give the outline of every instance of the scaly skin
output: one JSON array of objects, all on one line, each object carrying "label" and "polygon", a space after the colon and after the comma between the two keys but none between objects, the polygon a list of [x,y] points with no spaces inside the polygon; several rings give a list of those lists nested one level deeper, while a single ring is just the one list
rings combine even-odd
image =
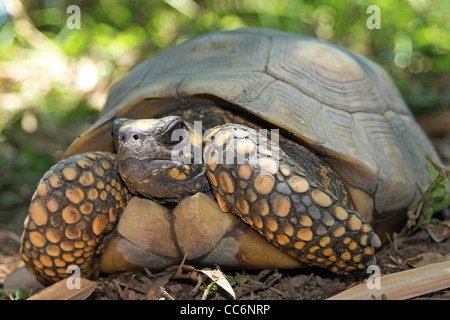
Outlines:
[{"label": "scaly skin", "polygon": [[205,160],[208,176],[220,208],[225,212],[230,211],[240,217],[271,242],[282,250],[308,264],[325,268],[337,273],[347,273],[354,270],[363,269],[368,265],[376,263],[374,248],[381,245],[380,240],[371,227],[357,212],[344,206],[321,185],[305,172],[299,164],[289,157],[277,146],[273,145],[251,128],[239,125],[224,125],[214,129],[205,140]]},{"label": "scaly skin", "polygon": [[89,278],[93,271],[93,260],[96,248],[105,234],[110,232],[123,211],[130,196],[118,174],[115,154],[100,152],[91,152],[70,157],[60,161],[47,172],[40,181],[31,203],[28,216],[25,221],[20,252],[26,265],[37,277],[42,283],[49,284],[70,276],[67,272],[67,267],[74,264],[80,266],[81,276]]}]

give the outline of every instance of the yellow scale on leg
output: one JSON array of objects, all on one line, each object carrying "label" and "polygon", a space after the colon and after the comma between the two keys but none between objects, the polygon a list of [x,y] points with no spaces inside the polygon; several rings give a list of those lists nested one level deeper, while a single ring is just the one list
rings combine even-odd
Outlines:
[{"label": "yellow scale on leg", "polygon": [[130,196],[127,190],[123,185],[118,175],[115,154],[100,152],[91,152],[70,157],[59,162],[48,171],[42,178],[32,199],[28,216],[25,221],[21,253],[23,259],[27,265],[43,283],[49,283],[57,281],[70,275],[67,271],[68,266],[74,264],[80,267],[81,276],[89,277],[93,270],[92,265],[96,247],[104,235],[111,231],[122,212]]},{"label": "yellow scale on leg", "polygon": [[215,128],[206,139],[205,151],[204,155],[207,173],[212,185],[221,210],[225,212],[232,211],[282,250],[306,263],[326,268],[337,273],[346,273],[358,269],[364,269],[368,265],[375,263],[374,248],[381,245],[380,240],[371,227],[357,212],[339,203],[335,197],[302,170],[300,165],[252,129],[237,125],[226,125]]}]

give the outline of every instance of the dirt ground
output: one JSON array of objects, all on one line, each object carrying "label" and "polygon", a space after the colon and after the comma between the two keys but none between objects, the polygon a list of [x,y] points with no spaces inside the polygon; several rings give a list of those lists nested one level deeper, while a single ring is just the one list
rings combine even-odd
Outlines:
[{"label": "dirt ground", "polygon": [[[316,268],[306,268],[293,270],[259,270],[247,271],[223,270],[232,286],[238,300],[319,300],[328,298],[366,280],[369,274],[341,276]],[[121,299],[125,300],[160,299],[191,300],[212,299],[231,299],[231,295],[219,286],[207,288],[211,281],[201,273],[192,270],[189,266],[185,266],[182,272],[177,275],[174,269],[155,273],[146,270],[136,273],[128,273],[94,279],[99,282],[97,288],[87,299],[100,300]],[[430,263],[444,261],[450,259],[450,242],[448,238],[438,243],[430,236],[430,225],[424,225],[415,232],[399,238],[385,246],[376,254],[381,271],[381,275],[402,271]],[[5,232],[0,232],[0,292],[6,277],[10,272],[23,266],[18,253],[20,239],[17,235]],[[433,292],[414,299],[450,299],[450,289]],[[3,292],[0,299],[9,299],[8,295]],[[443,228],[449,228],[447,223]]]}]

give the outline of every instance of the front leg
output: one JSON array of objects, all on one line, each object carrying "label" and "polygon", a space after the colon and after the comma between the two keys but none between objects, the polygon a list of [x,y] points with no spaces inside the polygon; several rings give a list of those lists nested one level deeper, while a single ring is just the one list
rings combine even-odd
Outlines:
[{"label": "front leg", "polygon": [[20,252],[25,264],[37,277],[43,284],[49,284],[71,276],[67,268],[72,265],[78,265],[82,277],[89,278],[93,271],[93,261],[96,250],[104,235],[108,234],[114,227],[125,207],[130,195],[118,175],[115,154],[103,152],[88,152],[63,159],[48,170],[40,181],[32,199],[28,215],[25,221]]},{"label": "front leg", "polygon": [[308,264],[325,268],[337,273],[347,273],[354,270],[363,269],[377,261],[374,255],[374,247],[380,247],[380,240],[371,227],[357,212],[343,205],[319,183],[306,173],[299,164],[289,157],[276,145],[252,129],[241,125],[228,124],[214,128],[206,138],[204,156],[206,170],[221,210],[225,212],[230,211],[238,216],[282,250]]}]

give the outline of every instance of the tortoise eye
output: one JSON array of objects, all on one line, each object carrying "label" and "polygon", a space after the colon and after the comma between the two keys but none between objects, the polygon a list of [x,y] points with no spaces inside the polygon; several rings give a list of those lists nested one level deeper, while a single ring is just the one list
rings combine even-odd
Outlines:
[{"label": "tortoise eye", "polygon": [[[176,144],[182,141],[185,134],[184,130],[188,130],[185,124],[182,120],[178,120],[168,124],[163,130],[162,135],[161,133],[162,141],[166,144],[167,144],[171,145]],[[176,130],[181,129],[180,132]]]}]

